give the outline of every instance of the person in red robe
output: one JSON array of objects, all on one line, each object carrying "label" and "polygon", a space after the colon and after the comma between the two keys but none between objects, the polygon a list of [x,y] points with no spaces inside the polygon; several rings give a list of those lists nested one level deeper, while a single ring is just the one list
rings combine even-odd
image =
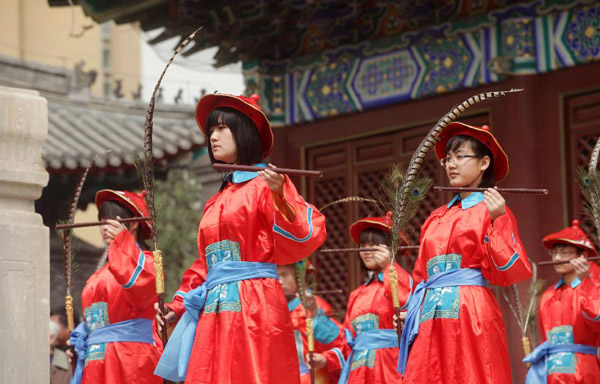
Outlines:
[{"label": "person in red robe", "polygon": [[564,263],[555,265],[554,269],[561,277],[557,283],[551,286],[543,293],[539,304],[538,319],[543,343],[524,359],[525,362],[532,363],[526,380],[527,384],[547,383],[552,384],[591,384],[600,383],[600,361],[597,356],[597,349],[600,345],[600,299],[599,290],[590,276],[590,264],[586,259],[597,255],[595,247],[579,226],[578,220],[573,220],[572,226],[544,237],[542,244],[548,249],[553,261],[567,261]]},{"label": "person in red robe", "polygon": [[157,345],[152,322],[155,314],[154,305],[157,300],[152,252],[146,249],[144,242],[150,235],[151,225],[149,221],[134,222],[124,225],[114,219],[141,216],[149,216],[143,193],[138,193],[105,189],[96,193],[96,200],[100,220],[107,220],[107,224],[100,227],[103,239],[108,246],[108,262],[88,279],[81,294],[82,308],[84,320],[71,334],[70,344],[75,346],[76,353],[79,361],[72,383],[95,384],[107,383],[122,384],[132,383],[157,384],[163,381],[152,373],[159,359],[162,345]]},{"label": "person in red robe", "polygon": [[[300,383],[300,378],[294,334],[285,296],[278,280],[276,265],[290,264],[307,257],[323,243],[326,237],[325,220],[318,210],[302,198],[288,177],[272,171],[272,164],[266,170],[258,172],[237,171],[227,174],[220,190],[206,203],[197,238],[199,257],[186,271],[174,299],[168,306],[167,320],[179,319],[154,373],[170,380],[196,384],[203,383]],[[247,97],[212,93],[203,97],[197,105],[196,120],[207,139],[211,161],[239,165],[259,165],[273,150],[273,133],[268,120],[258,105],[258,95]]]},{"label": "person in red robe", "polygon": [[[310,370],[310,359],[308,355],[308,343],[306,323],[307,313],[313,318],[314,344],[313,362],[315,370],[315,384],[337,383],[344,360],[344,354],[345,339],[342,325],[333,318],[333,309],[327,301],[307,290],[306,295],[307,309],[301,302],[298,296],[298,290],[295,264],[278,266],[279,280],[287,300],[293,327],[302,384],[311,384]],[[307,274],[316,274],[314,267],[309,264]],[[307,261],[298,261],[302,263]]]},{"label": "person in red robe", "polygon": [[435,151],[453,187],[479,187],[488,188],[485,192],[461,193],[453,197],[449,203],[434,210],[422,226],[419,253],[413,272],[413,278],[416,286],[412,296],[403,330],[399,370],[404,374],[404,383],[512,383],[511,371],[503,318],[496,298],[488,284],[508,286],[531,277],[531,268],[519,235],[516,218],[506,205],[503,197],[492,186],[507,176],[509,168],[507,156],[487,126],[477,127],[455,122],[446,127],[435,147]]},{"label": "person in red robe", "polygon": [[365,266],[369,271],[369,276],[366,282],[351,292],[344,322],[347,338],[347,359],[339,383],[363,384],[394,383],[402,383],[402,379],[396,368],[398,357],[398,337],[393,324],[394,309],[392,301],[392,289],[389,276],[389,268],[395,268],[398,276],[398,291],[401,305],[405,307],[412,289],[412,279],[409,273],[397,264],[391,265],[391,254],[389,248],[389,237],[392,226],[391,214],[384,217],[368,217],[357,221],[350,228],[350,234],[355,243],[361,247],[378,249],[374,251],[360,251],[359,254]]}]

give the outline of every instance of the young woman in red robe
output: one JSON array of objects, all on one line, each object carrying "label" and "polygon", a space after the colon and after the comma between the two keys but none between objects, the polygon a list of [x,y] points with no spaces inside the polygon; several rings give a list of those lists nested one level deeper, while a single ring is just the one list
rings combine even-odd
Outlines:
[{"label": "young woman in red robe", "polygon": [[155,340],[152,323],[155,314],[154,305],[157,300],[152,252],[146,250],[143,240],[150,236],[150,221],[134,222],[125,226],[114,219],[141,216],[149,216],[143,194],[125,191],[101,190],[96,195],[96,204],[99,209],[99,220],[107,220],[109,223],[100,227],[104,242],[108,245],[108,262],[88,279],[81,296],[84,321],[72,332],[70,342],[74,346],[79,362],[72,383],[95,384],[107,383],[122,384],[132,383],[157,384],[163,381],[152,373],[159,359],[161,347]]},{"label": "young woman in red robe", "polygon": [[[299,383],[299,367],[289,311],[277,274],[276,265],[293,263],[308,256],[324,242],[326,235],[324,217],[301,197],[288,177],[267,169],[260,172],[235,171],[226,177],[220,191],[207,202],[200,222],[197,242],[199,257],[183,275],[181,285],[170,305],[168,319],[179,319],[155,372],[165,378],[188,383]],[[201,129],[206,135],[212,162],[246,165],[260,164],[273,148],[273,133],[268,120],[257,104],[258,96],[246,97],[212,93],[203,97],[197,105],[196,118]]]},{"label": "young woman in red robe", "polygon": [[578,220],[574,220],[572,226],[547,236],[542,241],[554,261],[568,261],[567,263],[555,265],[555,271],[562,277],[557,283],[551,286],[543,293],[539,305],[538,317],[543,343],[523,360],[531,364],[526,381],[527,384],[547,383],[552,384],[600,384],[600,361],[597,356],[597,349],[600,345],[600,292],[590,276],[590,264],[586,258],[598,255],[595,247],[579,226]]},{"label": "young woman in red robe", "polygon": [[[278,266],[279,280],[287,300],[294,332],[302,384],[311,384],[307,330],[306,326],[307,312],[313,317],[314,347],[313,362],[315,370],[315,384],[332,384],[337,383],[344,360],[344,354],[345,339],[342,325],[333,318],[333,309],[327,301],[318,296],[312,294],[307,290],[306,295],[307,309],[301,302],[297,294],[298,290],[296,275],[296,268],[294,264]],[[317,273],[310,265],[307,273]]]},{"label": "young woman in red robe", "polygon": [[402,379],[396,368],[398,357],[398,336],[394,329],[393,318],[394,312],[389,274],[389,268],[395,268],[398,276],[398,291],[401,305],[406,305],[412,289],[412,280],[409,274],[397,264],[391,266],[391,256],[389,248],[389,237],[392,226],[391,216],[382,217],[370,217],[359,220],[350,227],[350,236],[361,247],[376,248],[376,251],[363,251],[359,252],[361,258],[370,275],[367,281],[350,293],[344,324],[348,339],[347,358],[339,383],[364,384],[402,383]]},{"label": "young woman in red robe", "polygon": [[504,325],[498,302],[488,284],[504,286],[511,285],[531,277],[531,268],[519,237],[516,218],[506,206],[504,199],[493,187],[495,183],[505,178],[509,169],[507,156],[487,126],[476,127],[456,122],[451,124],[443,131],[435,151],[453,187],[488,187],[484,193],[478,192],[457,194],[449,203],[434,210],[422,227],[419,254],[412,276],[417,287],[410,301],[403,333],[399,369],[404,374],[404,383],[512,383],[511,371]]}]

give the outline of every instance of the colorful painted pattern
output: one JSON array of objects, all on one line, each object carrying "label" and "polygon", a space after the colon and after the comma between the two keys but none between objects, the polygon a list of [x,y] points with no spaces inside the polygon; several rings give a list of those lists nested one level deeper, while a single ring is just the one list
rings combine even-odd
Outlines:
[{"label": "colorful painted pattern", "polygon": [[321,119],[371,108],[499,81],[504,75],[542,73],[600,60],[600,5],[589,1],[563,1],[539,0],[523,4],[514,4],[504,9],[483,13],[478,12],[473,18],[440,24],[425,30],[408,32],[278,63],[268,62],[244,62],[244,71],[248,87],[261,93],[265,109],[274,125],[288,125]]}]

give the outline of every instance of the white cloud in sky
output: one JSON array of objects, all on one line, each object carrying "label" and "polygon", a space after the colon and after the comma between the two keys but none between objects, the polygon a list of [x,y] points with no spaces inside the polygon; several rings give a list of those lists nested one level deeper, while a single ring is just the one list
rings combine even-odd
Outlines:
[{"label": "white cloud in sky", "polygon": [[[196,53],[189,57],[177,56],[174,62],[169,68],[162,82],[163,92],[163,103],[174,103],[174,99],[179,89],[183,89],[182,99],[185,104],[194,104],[194,98],[199,98],[203,87],[208,94],[217,91],[221,93],[242,94],[245,88],[241,71],[241,62],[216,69],[212,65],[214,55],[219,47],[215,47]],[[178,38],[174,38],[155,45],[150,45],[146,42],[161,32],[157,30],[142,34],[142,81],[143,87],[142,96],[143,100],[149,100],[159,76],[178,42]]]}]

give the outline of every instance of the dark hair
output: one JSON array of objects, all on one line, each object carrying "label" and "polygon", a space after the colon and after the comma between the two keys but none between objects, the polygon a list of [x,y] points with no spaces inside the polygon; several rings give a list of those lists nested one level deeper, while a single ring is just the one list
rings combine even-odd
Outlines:
[{"label": "dark hair", "polygon": [[575,248],[577,256],[578,255],[580,255],[589,249],[581,247],[569,243],[563,242],[558,242],[560,243],[556,243],[551,247],[551,251],[552,250],[563,248],[569,246],[571,246]]},{"label": "dark hair", "polygon": [[235,109],[227,107],[219,107],[211,111],[206,119],[205,128],[208,144],[208,152],[212,164],[222,162],[217,160],[214,157],[210,143],[210,137],[211,135],[210,128],[219,124],[223,124],[229,127],[235,141],[237,149],[237,164],[242,165],[253,165],[262,162],[264,158],[260,135],[258,129],[252,120],[248,117]]},{"label": "dark hair", "polygon": [[[58,306],[53,308],[52,308],[50,312],[50,316],[58,316],[59,321],[64,328],[68,327],[68,322],[66,310],[64,306]],[[79,323],[79,316],[78,312],[74,308],[73,313],[74,320],[74,324],[76,327]]]},{"label": "dark hair", "polygon": [[370,227],[372,228],[367,228],[362,231],[359,237],[360,244],[364,244],[369,243],[375,244],[390,245],[389,235],[382,230]]},{"label": "dark hair", "polygon": [[445,152],[446,154],[451,151],[455,152],[462,147],[466,143],[470,143],[470,146],[476,156],[480,158],[487,156],[489,157],[490,161],[489,167],[484,172],[480,183],[477,187],[486,188],[493,188],[495,183],[494,174],[494,158],[490,149],[478,140],[470,136],[464,135],[457,135],[450,138],[446,145]]},{"label": "dark hair", "polygon": [[[132,212],[127,206],[120,202],[116,200],[105,200],[99,208],[98,213],[98,220],[107,219],[116,219],[117,216],[123,219],[126,218],[131,218],[139,215]],[[137,241],[140,246],[143,250],[147,250],[148,246],[146,245],[145,240],[142,233],[142,222],[139,222],[137,234]],[[125,223],[125,225],[129,230],[132,223]]]}]

